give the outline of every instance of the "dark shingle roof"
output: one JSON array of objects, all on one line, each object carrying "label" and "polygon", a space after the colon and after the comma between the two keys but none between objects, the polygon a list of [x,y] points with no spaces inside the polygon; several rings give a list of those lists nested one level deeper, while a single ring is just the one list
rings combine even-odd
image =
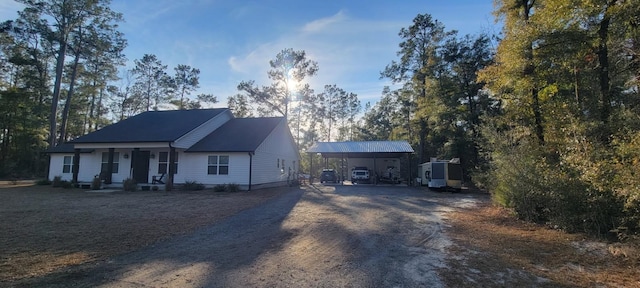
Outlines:
[{"label": "dark shingle roof", "polygon": [[182,136],[210,119],[227,110],[227,108],[219,108],[215,109],[174,110],[170,111],[151,111],[142,113],[83,136],[71,141],[71,143],[119,143],[142,142],[167,142],[174,141]]},{"label": "dark shingle roof", "polygon": [[254,152],[259,146],[284,118],[282,117],[271,117],[269,118],[236,118],[229,121],[194,145],[185,151],[187,152]]}]

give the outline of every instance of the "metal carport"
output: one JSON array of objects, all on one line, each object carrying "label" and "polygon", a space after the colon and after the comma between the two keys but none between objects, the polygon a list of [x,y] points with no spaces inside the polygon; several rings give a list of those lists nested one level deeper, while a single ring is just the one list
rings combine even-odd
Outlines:
[{"label": "metal carport", "polygon": [[[332,158],[339,158],[342,162],[346,159],[357,158],[372,158],[374,166],[372,170],[377,171],[376,163],[376,159],[381,158],[394,158],[399,159],[406,155],[407,159],[407,167],[409,172],[407,178],[407,184],[411,186],[411,155],[414,151],[409,143],[405,141],[348,141],[346,142],[317,142],[309,148],[306,152],[309,156],[311,164],[310,172],[312,180],[314,178],[313,171],[313,159],[312,155],[319,154],[325,159]],[[378,178],[374,177],[373,183],[376,184]]]}]

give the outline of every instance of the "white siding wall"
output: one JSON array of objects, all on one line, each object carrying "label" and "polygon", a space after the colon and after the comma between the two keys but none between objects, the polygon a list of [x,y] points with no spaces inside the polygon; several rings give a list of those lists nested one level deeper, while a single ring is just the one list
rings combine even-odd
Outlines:
[{"label": "white siding wall", "polygon": [[[298,152],[285,121],[282,121],[258,148],[253,158],[253,175],[252,184],[260,184],[276,182],[287,181],[290,171],[294,180],[300,161]],[[281,165],[284,158],[284,167]]]},{"label": "white siding wall", "polygon": [[[222,112],[216,116],[195,129],[186,134],[179,139],[175,141],[174,146],[175,147],[187,149],[221,126],[228,121],[234,117],[230,111],[231,110],[227,110]],[[176,121],[180,121],[177,118]]]},{"label": "white siding wall", "polygon": [[[78,178],[78,182],[91,182],[95,176],[100,174],[102,159],[102,152],[108,152],[108,149],[97,149],[91,153],[81,153],[80,158]],[[68,154],[56,153],[51,155],[49,179],[52,179],[56,176],[61,176],[62,180],[72,180],[73,174],[71,171],[68,173],[63,173],[63,162],[64,156],[73,156],[73,153]],[[119,152],[119,161],[118,173],[114,173],[112,176],[112,182],[121,182],[130,176],[131,159],[124,159],[124,155],[126,152],[130,157],[131,149],[116,149],[115,152]]]},{"label": "white siding wall", "polygon": [[73,156],[73,154],[66,154],[56,153],[50,155],[50,163],[48,179],[52,181],[54,177],[59,176],[60,176],[62,180],[65,180],[70,181],[72,178],[72,174],[70,170],[69,173],[63,173],[63,162],[64,156]]},{"label": "white siding wall", "polygon": [[[180,155],[181,159],[179,166],[179,173],[174,178],[174,183],[178,184],[187,181],[195,181],[207,185],[228,184],[232,183],[242,185],[248,185],[249,169],[249,154],[244,153],[185,153]],[[229,175],[208,175],[208,157],[213,155],[224,156],[229,156]]]}]

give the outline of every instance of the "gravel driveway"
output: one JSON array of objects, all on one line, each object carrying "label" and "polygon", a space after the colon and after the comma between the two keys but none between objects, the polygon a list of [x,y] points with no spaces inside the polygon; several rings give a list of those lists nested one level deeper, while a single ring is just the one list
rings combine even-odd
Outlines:
[{"label": "gravel driveway", "polygon": [[68,287],[308,287],[413,287],[419,286],[442,287],[435,269],[445,267],[444,250],[450,244],[443,232],[443,220],[447,212],[476,203],[476,198],[466,194],[435,193],[419,189],[404,187],[361,186],[316,186],[289,192],[262,205],[243,211],[219,223],[182,236],[100,262],[78,266],[41,278],[32,279],[27,286]]}]

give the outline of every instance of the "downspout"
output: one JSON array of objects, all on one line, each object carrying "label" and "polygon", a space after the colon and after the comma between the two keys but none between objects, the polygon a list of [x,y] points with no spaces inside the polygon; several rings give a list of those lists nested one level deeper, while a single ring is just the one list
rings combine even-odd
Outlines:
[{"label": "downspout", "polygon": [[251,191],[252,179],[252,156],[256,153],[254,152],[248,152],[250,162],[249,165],[249,176],[248,187],[248,191],[246,192],[250,192]]}]

